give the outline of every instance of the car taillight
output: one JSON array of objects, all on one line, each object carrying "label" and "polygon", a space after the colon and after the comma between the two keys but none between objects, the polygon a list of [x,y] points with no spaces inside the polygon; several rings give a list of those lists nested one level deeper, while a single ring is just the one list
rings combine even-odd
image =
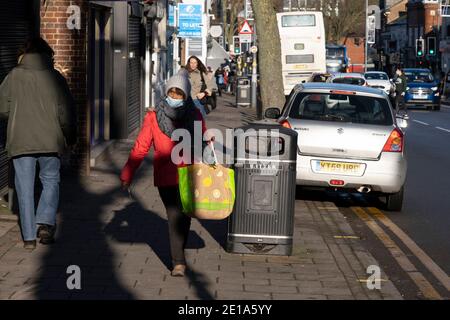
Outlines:
[{"label": "car taillight", "polygon": [[383,152],[402,152],[403,150],[403,144],[404,140],[403,138],[404,136],[400,129],[395,128],[392,132],[389,137],[383,149]]},{"label": "car taillight", "polygon": [[292,128],[288,121],[286,120],[284,120],[280,122],[280,125],[283,127],[290,129],[292,129]]},{"label": "car taillight", "polygon": [[331,180],[330,183],[330,185],[337,186],[343,186],[345,183],[345,181],[341,180]]}]

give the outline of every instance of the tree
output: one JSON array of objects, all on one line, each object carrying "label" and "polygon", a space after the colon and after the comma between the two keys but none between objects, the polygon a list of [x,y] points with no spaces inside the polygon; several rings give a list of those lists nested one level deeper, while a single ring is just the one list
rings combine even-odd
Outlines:
[{"label": "tree", "polygon": [[[321,10],[324,14],[325,27],[327,34],[327,41],[329,42],[345,44],[348,37],[356,35],[357,36],[364,37],[365,33],[365,1],[359,0],[323,0],[315,6],[317,10]],[[369,4],[377,4],[377,0],[369,0]]]},{"label": "tree", "polygon": [[244,0],[222,0],[223,23],[224,27],[224,34],[226,43],[230,44],[233,43],[233,37],[238,31],[238,18],[239,14],[244,8]]},{"label": "tree", "polygon": [[272,0],[254,0],[252,1],[255,20],[259,51],[258,57],[260,76],[260,88],[263,111],[270,107],[282,107],[285,101],[283,81],[282,76],[281,53],[281,46],[278,28],[275,8]]}]

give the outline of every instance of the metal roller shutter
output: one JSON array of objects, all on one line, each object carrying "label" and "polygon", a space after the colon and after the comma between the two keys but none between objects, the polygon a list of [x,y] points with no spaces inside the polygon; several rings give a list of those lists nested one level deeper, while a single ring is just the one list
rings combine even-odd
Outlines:
[{"label": "metal roller shutter", "polygon": [[141,18],[132,16],[129,16],[128,29],[129,52],[134,54],[130,57],[129,55],[127,73],[127,102],[128,106],[127,119],[128,133],[131,133],[140,126],[141,114],[141,60],[140,45],[141,47],[140,38],[140,28]]},{"label": "metal roller shutter", "polygon": [[[2,82],[6,75],[16,66],[18,50],[23,46],[30,33],[31,23],[31,18],[30,2],[26,0],[16,0],[12,1],[1,1],[0,6],[0,82]],[[0,121],[0,195],[4,195],[7,191],[8,185],[8,158],[5,150],[6,138],[6,121]]]}]

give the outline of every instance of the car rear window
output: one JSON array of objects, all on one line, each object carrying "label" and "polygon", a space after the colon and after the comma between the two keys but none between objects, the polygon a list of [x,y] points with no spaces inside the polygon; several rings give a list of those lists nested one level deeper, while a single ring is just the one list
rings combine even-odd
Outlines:
[{"label": "car rear window", "polygon": [[378,98],[358,95],[315,93],[300,93],[293,97],[294,101],[290,110],[289,117],[296,119],[312,120],[319,121],[332,121],[364,124],[377,125],[384,125],[389,126],[393,124],[393,120],[388,101],[383,98]]},{"label": "car rear window", "polygon": [[344,77],[340,78],[337,78],[333,79],[332,83],[338,83],[356,85],[364,85],[365,81],[363,78],[353,77]]},{"label": "car rear window", "polygon": [[366,73],[365,76],[366,79],[369,80],[388,80],[388,79],[387,75],[380,73]]}]

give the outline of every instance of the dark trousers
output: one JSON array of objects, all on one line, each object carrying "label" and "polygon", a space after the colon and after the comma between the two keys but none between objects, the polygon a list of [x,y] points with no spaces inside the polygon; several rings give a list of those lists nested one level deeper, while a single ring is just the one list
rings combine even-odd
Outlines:
[{"label": "dark trousers", "polygon": [[402,110],[406,111],[406,106],[404,98],[405,97],[400,94],[402,93],[397,93],[395,101],[396,102],[395,104],[396,112],[400,112],[398,111]]},{"label": "dark trousers", "polygon": [[166,209],[168,221],[170,247],[173,265],[182,264],[186,264],[184,250],[185,249],[190,228],[191,218],[183,214],[181,201],[178,186],[172,187],[160,187],[158,188],[160,196]]}]

